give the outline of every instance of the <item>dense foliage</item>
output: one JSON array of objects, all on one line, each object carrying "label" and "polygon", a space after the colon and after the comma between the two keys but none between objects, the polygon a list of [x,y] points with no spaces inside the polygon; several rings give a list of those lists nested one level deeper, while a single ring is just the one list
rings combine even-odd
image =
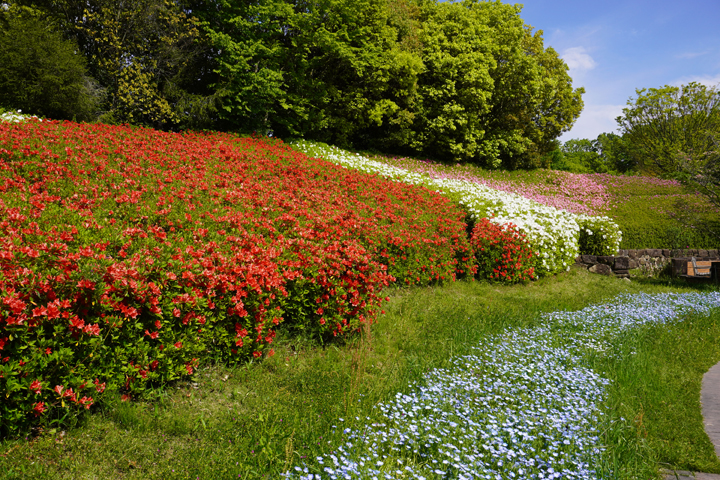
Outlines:
[{"label": "dense foliage", "polygon": [[[117,2],[109,0],[91,0],[84,2],[68,0],[10,0],[7,4],[30,6],[51,21],[57,32],[77,45],[78,52],[87,64],[89,74],[102,90],[100,106],[94,117],[105,123],[118,123],[125,122],[165,129],[194,128],[209,128],[217,119],[215,101],[216,93],[209,84],[215,79],[213,54],[198,26],[198,19],[188,13],[188,2],[164,0],[138,0],[131,2]],[[72,116],[49,116],[54,119],[72,119]],[[26,109],[28,113],[42,113]],[[41,63],[34,68],[45,68]],[[2,106],[16,108],[14,104]]]},{"label": "dense foliage", "polygon": [[680,87],[670,86],[637,90],[637,98],[628,100],[628,105],[617,120],[623,135],[631,146],[632,155],[643,170],[654,174],[675,175],[681,173],[694,172],[707,162],[706,153],[716,149],[713,137],[720,134],[720,89],[693,82]]},{"label": "dense foliage", "polygon": [[52,22],[36,10],[15,7],[7,9],[0,8],[0,106],[10,107],[52,118],[75,118],[79,120],[88,120],[94,117],[99,98],[92,80],[87,74],[85,57],[77,54],[77,44],[73,41],[64,39],[60,33],[54,31]]},{"label": "dense foliage", "polygon": [[627,173],[633,171],[636,167],[636,163],[629,151],[629,144],[624,137],[611,133],[602,133],[595,140],[583,139],[572,139],[563,143],[559,149],[555,150],[546,156],[548,166],[554,169],[578,173]]},{"label": "dense foliage", "polygon": [[201,362],[213,360],[231,363],[269,354],[278,324],[324,339],[350,332],[373,320],[380,308],[380,289],[394,281],[423,286],[471,274],[473,261],[462,212],[447,199],[428,190],[342,168],[319,159],[311,159],[278,142],[216,134],[168,134],[149,129],[30,120],[23,123],[0,123],[0,397],[0,433],[17,432],[36,417],[63,418],[68,409],[89,408],[105,391],[120,392],[127,398],[143,395],[147,388],[193,373]]},{"label": "dense foliage", "polygon": [[[232,2],[224,0],[143,0],[135,2],[44,0],[10,0],[9,6],[29,5],[50,20],[57,33],[77,45],[102,93],[99,119],[111,123],[125,122],[169,130],[206,128],[247,132],[271,132],[280,138],[301,137],[349,146],[382,148],[495,167],[526,168],[542,164],[543,155],[555,148],[557,136],[571,127],[582,109],[582,88],[574,89],[565,64],[553,49],[544,47],[541,31],[534,32],[520,17],[520,7],[493,1],[467,0],[457,3],[428,0],[324,0],[317,2],[286,0],[260,0],[256,2]],[[29,67],[47,72],[50,67],[35,59]],[[53,118],[70,118],[65,113]],[[25,107],[7,104],[6,108]]]}]

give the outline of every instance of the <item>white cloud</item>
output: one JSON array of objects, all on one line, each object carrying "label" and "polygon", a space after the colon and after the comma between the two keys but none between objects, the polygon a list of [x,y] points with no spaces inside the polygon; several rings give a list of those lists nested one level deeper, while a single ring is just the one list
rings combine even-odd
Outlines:
[{"label": "white cloud", "polygon": [[588,70],[592,70],[597,65],[593,58],[587,53],[584,47],[573,47],[566,49],[563,53],[562,58],[571,70],[581,71]]},{"label": "white cloud", "polygon": [[576,138],[581,138],[594,139],[602,133],[607,133],[616,132],[617,128],[616,118],[622,114],[622,110],[627,105],[585,105],[584,109],[572,129],[561,136],[560,140],[565,141]]},{"label": "white cloud", "polygon": [[704,85],[708,87],[716,87],[720,88],[720,73],[713,75],[702,75],[688,76],[682,77],[676,81],[672,82],[672,85],[677,86],[685,85],[692,82],[696,82]]},{"label": "white cloud", "polygon": [[677,55],[676,54],[676,58],[681,59],[691,59],[708,54],[709,52],[707,49],[706,51],[700,52],[687,52]]}]

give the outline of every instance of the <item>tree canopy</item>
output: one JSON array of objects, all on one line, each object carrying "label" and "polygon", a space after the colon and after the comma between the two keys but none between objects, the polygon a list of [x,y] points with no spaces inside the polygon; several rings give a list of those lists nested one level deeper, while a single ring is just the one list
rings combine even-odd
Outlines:
[{"label": "tree canopy", "polygon": [[[637,98],[631,98],[617,121],[624,136],[631,147],[631,154],[640,167],[647,172],[657,174],[674,175],[688,170],[687,157],[703,164],[706,157],[705,153],[715,149],[714,139],[720,134],[720,90],[694,82],[679,87],[673,86],[636,90]],[[686,160],[681,162],[681,154],[686,155]]]}]

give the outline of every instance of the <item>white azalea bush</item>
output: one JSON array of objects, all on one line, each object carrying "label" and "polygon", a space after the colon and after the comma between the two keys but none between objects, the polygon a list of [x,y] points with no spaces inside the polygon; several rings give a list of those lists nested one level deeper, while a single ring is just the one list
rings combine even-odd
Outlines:
[{"label": "white azalea bush", "polygon": [[17,111],[4,111],[4,109],[0,108],[0,122],[9,122],[16,123],[24,121],[30,118],[38,118],[33,116],[22,114],[22,111],[18,109]]},{"label": "white azalea bush", "polygon": [[[369,159],[364,156],[322,144],[301,141],[294,143],[295,147],[307,154],[323,158],[334,163],[369,173],[375,173],[394,180],[426,187],[448,196],[465,210],[473,221],[483,218],[490,218],[493,222],[501,224],[513,224],[526,235],[536,257],[535,272],[540,276],[557,273],[568,269],[579,253],[590,253],[581,249],[581,245],[587,245],[608,255],[616,253],[620,245],[621,233],[618,226],[608,217],[592,217],[585,215],[576,215],[515,194],[496,190],[482,184],[464,180],[433,178],[425,174],[412,172]],[[591,241],[581,241],[591,236]]]},{"label": "white azalea bush", "polygon": [[621,232],[616,224],[610,218],[603,216],[599,216],[577,215],[577,221],[580,227],[579,246],[581,254],[600,255],[615,255],[618,249],[621,239]]}]

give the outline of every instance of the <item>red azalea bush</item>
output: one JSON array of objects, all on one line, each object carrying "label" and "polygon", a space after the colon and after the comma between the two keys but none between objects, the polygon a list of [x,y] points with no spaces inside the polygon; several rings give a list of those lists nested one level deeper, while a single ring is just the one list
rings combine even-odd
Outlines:
[{"label": "red azalea bush", "polygon": [[234,137],[228,134],[168,133],[122,126],[30,121],[23,124],[0,123],[0,396],[0,435],[15,434],[40,418],[61,420],[69,411],[87,409],[107,392],[119,392],[125,399],[140,396],[149,388],[193,373],[201,361],[237,362],[270,354],[276,327],[282,323],[324,338],[343,335],[374,319],[380,307],[380,290],[393,281],[422,285],[449,280],[473,272],[472,251],[465,234],[464,214],[446,199],[426,189],[395,183],[305,156],[276,141]]},{"label": "red azalea bush", "polygon": [[534,256],[524,234],[511,224],[499,225],[486,218],[481,218],[475,225],[472,232],[470,241],[474,249],[477,267],[476,277],[506,283],[514,283],[534,279]]}]

